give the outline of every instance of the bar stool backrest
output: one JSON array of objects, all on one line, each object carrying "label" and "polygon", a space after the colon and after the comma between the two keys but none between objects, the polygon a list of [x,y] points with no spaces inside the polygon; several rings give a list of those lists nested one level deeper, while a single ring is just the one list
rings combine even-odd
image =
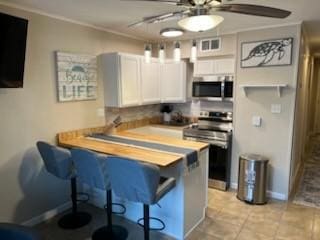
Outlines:
[{"label": "bar stool backrest", "polygon": [[160,170],[158,166],[139,162],[134,160],[111,156],[109,156],[107,160],[107,165],[108,173],[112,188],[116,195],[122,198],[126,199],[130,201],[151,205],[156,203],[156,196],[160,178]]},{"label": "bar stool backrest", "polygon": [[48,143],[42,141],[38,141],[36,145],[44,162],[45,167],[47,171],[57,177],[65,180],[70,179],[72,171],[72,165],[71,154],[69,150],[55,146],[52,145]]},{"label": "bar stool backrest", "polygon": [[97,188],[102,190],[106,190],[110,189],[110,183],[106,171],[106,165],[107,157],[106,155],[98,154],[94,152],[87,150],[75,148],[71,150],[72,158],[74,162],[76,169],[77,173],[77,177],[83,182],[87,184],[91,187]]}]

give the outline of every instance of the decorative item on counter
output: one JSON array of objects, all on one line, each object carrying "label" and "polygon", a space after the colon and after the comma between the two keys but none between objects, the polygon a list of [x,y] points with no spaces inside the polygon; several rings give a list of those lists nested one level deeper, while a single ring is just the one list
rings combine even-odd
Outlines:
[{"label": "decorative item on counter", "polygon": [[162,114],[163,112],[163,119],[164,123],[169,123],[171,120],[171,113],[173,110],[173,106],[169,105],[165,104],[167,105],[164,105],[162,106],[160,111],[161,111]]},{"label": "decorative item on counter", "polygon": [[96,56],[80,54],[76,54],[61,52],[56,52],[58,85],[58,101],[61,102],[81,100],[92,100],[97,98],[97,60]]}]

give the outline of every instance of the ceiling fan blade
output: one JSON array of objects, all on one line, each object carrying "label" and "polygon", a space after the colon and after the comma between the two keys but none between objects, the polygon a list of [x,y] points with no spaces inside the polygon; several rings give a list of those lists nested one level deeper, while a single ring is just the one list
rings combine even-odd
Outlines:
[{"label": "ceiling fan blade", "polygon": [[183,6],[189,6],[191,5],[188,0],[120,0],[123,1],[128,1],[135,2],[139,1],[148,2],[154,2],[170,4],[174,5]]},{"label": "ceiling fan blade", "polygon": [[216,11],[230,12],[235,13],[251,15],[268,17],[277,18],[284,18],[288,17],[291,13],[290,11],[269,7],[256,5],[246,4],[224,4],[226,5],[216,6],[211,7]]},{"label": "ceiling fan blade", "polygon": [[144,23],[153,23],[165,21],[175,18],[180,18],[186,15],[191,11],[188,10],[182,10],[184,11],[179,11],[167,13],[159,15],[146,17],[142,19],[142,20],[135,23],[129,25],[128,27],[132,27],[140,25]]}]

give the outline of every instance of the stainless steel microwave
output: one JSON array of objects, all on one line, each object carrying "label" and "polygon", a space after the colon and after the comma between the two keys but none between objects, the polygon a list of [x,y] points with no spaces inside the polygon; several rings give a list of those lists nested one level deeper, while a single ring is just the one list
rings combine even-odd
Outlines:
[{"label": "stainless steel microwave", "polygon": [[233,77],[229,77],[231,78],[224,78],[217,80],[208,79],[204,79],[196,81],[193,81],[192,90],[192,94],[193,98],[195,98],[212,101],[233,101]]}]

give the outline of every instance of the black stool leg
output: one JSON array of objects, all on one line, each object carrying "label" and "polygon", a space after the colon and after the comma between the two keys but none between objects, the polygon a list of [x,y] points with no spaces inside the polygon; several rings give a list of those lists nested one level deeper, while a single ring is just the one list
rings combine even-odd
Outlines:
[{"label": "black stool leg", "polygon": [[149,240],[150,226],[149,209],[149,205],[144,204],[143,206],[144,212],[144,240]]},{"label": "black stool leg", "polygon": [[118,225],[113,225],[112,220],[112,190],[107,190],[107,197],[106,195],[107,201],[107,215],[108,225],[104,227],[100,228],[94,232],[92,236],[92,240],[123,240],[127,239],[128,235],[128,231],[123,227]]},{"label": "black stool leg", "polygon": [[78,212],[77,209],[77,186],[76,177],[72,177],[74,178],[71,178],[71,192],[72,208],[72,212],[63,216],[58,222],[58,224],[61,228],[66,229],[76,229],[82,227],[86,225],[90,222],[92,217],[89,213],[83,212]]}]

